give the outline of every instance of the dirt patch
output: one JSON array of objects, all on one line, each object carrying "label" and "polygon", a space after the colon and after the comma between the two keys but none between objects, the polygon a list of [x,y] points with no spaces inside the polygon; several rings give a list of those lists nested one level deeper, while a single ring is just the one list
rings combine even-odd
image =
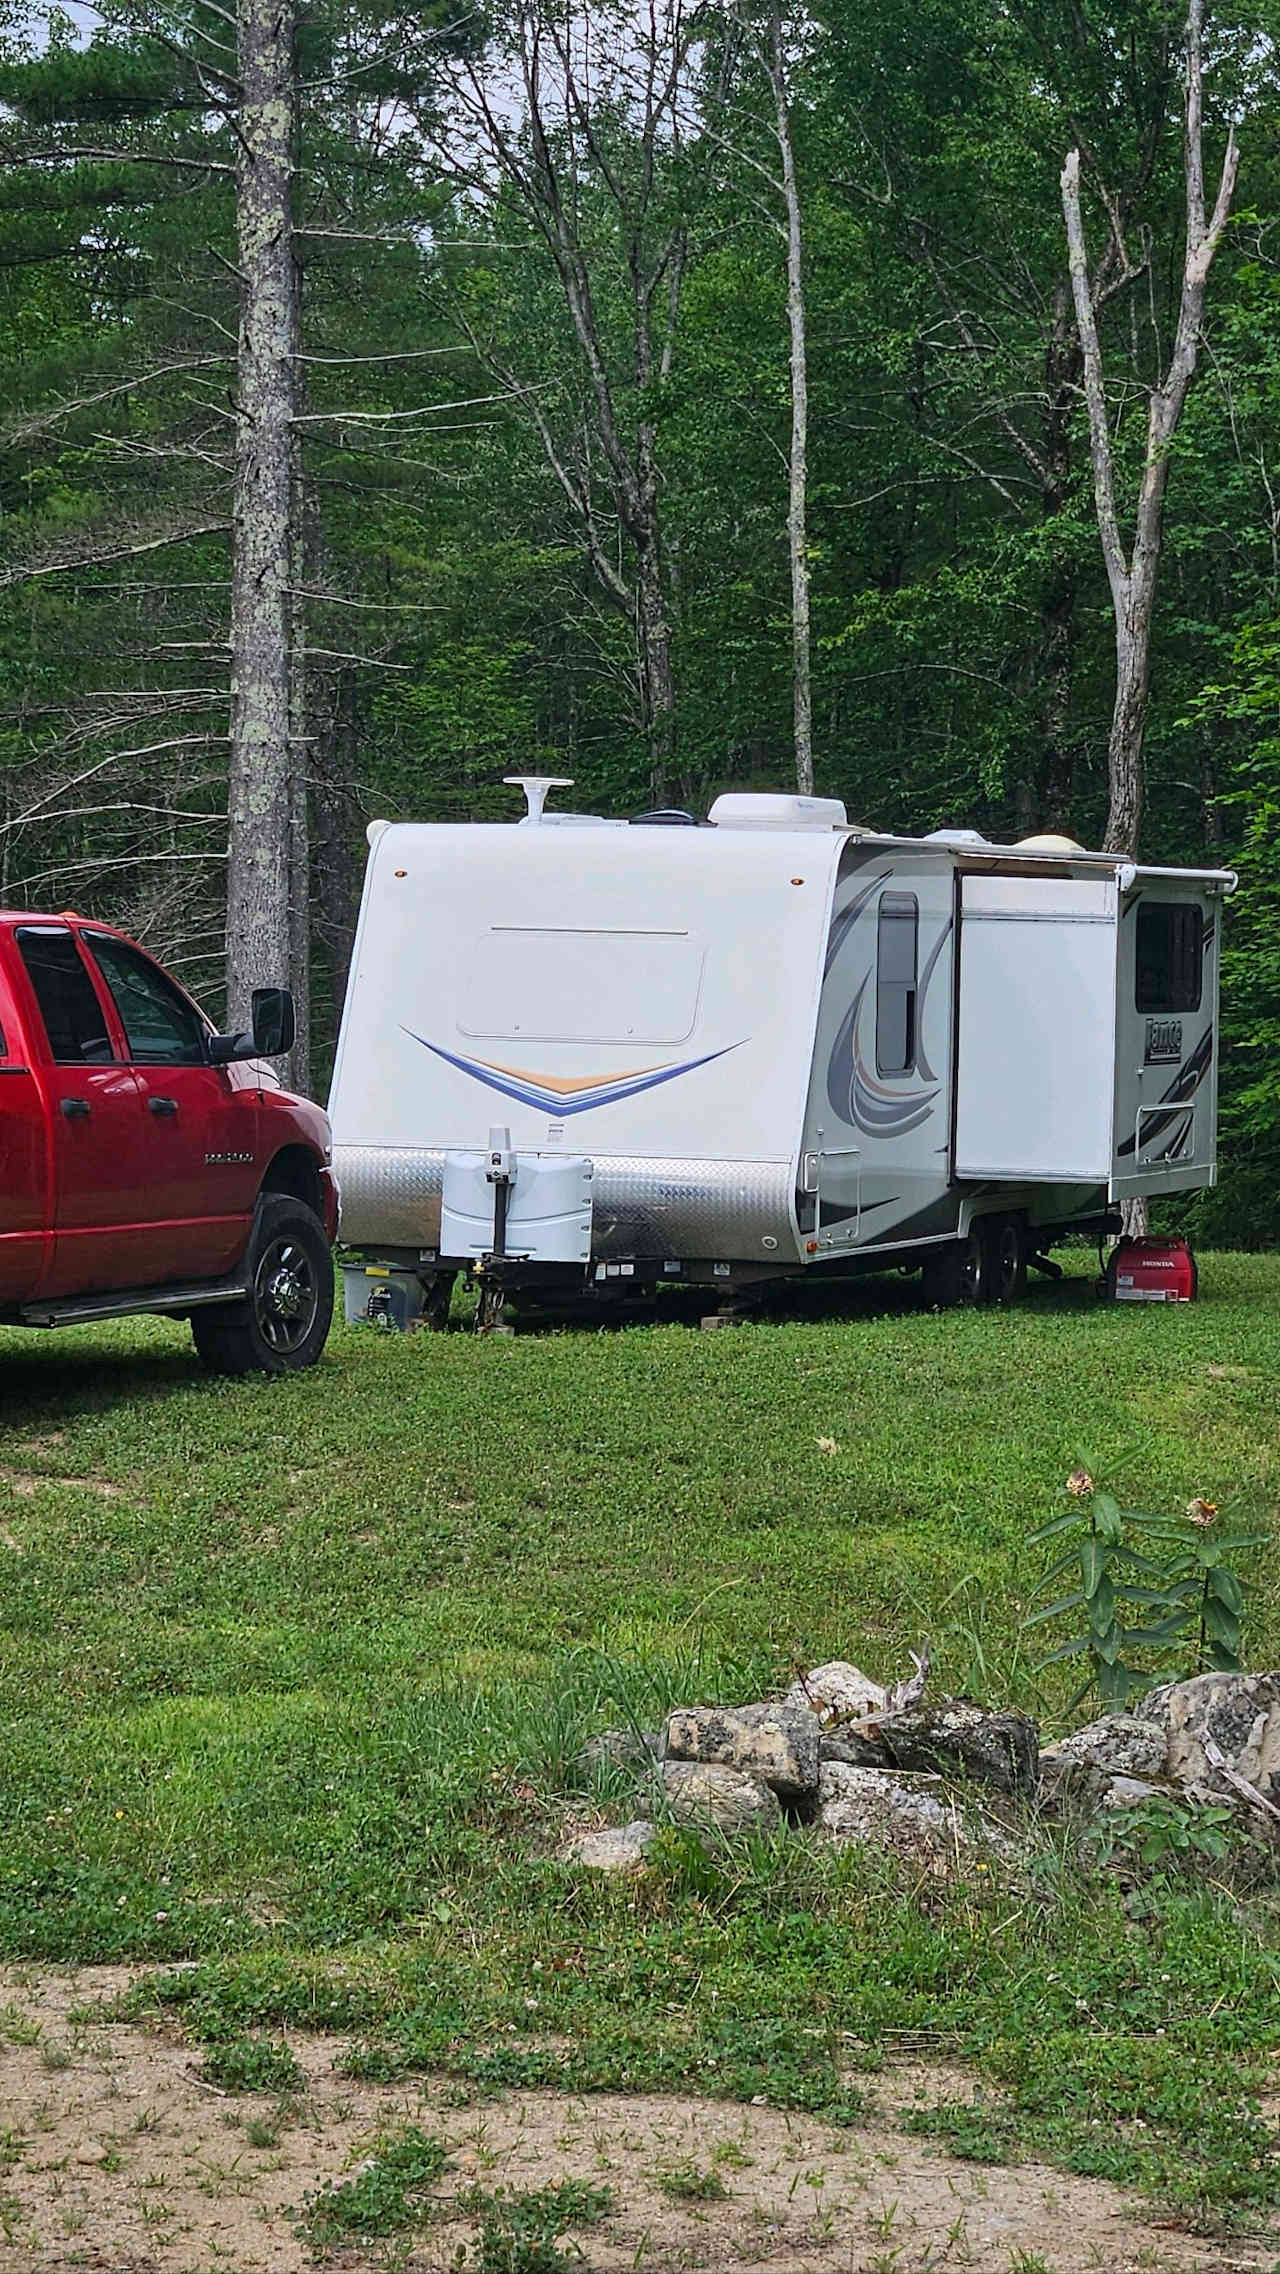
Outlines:
[{"label": "dirt patch", "polygon": [[105,1479],[47,1471],[26,1471],[0,1465],[0,1486],[9,1489],[16,1497],[26,1499],[34,1498],[38,1492],[51,1487],[62,1487],[93,1494],[105,1500],[117,1500],[125,1497],[124,1488]]},{"label": "dirt patch", "polygon": [[[291,2034],[290,2045],[308,2080],[268,2146],[254,2146],[248,2127],[278,2121],[271,2096],[221,2094],[198,2079],[199,2056],[174,2033],[84,2018],[134,1978],[125,1968],[89,1968],[70,1974],[9,1969],[0,1979],[0,2260],[7,2274],[53,2274],[74,2266],[118,2274],[183,2274],[217,2265],[244,2274],[303,2274],[314,2262],[293,2229],[305,2196],[351,2169],[383,2126],[411,2120],[447,2141],[452,2165],[439,2189],[529,2189],[577,2177],[615,2190],[613,2216],[581,2239],[585,2267],[607,2274],[783,2268],[792,2274],[920,2274],[946,2266],[998,2274],[1028,2262],[1056,2274],[1094,2274],[1101,2268],[1164,2274],[1273,2268],[1272,2249],[1200,2244],[1154,2224],[1120,2191],[1030,2163],[1010,2168],[979,2168],[901,2131],[894,2116],[923,2101],[967,2095],[965,2074],[918,2058],[895,2065],[872,2082],[881,2114],[848,2132],[761,2107],[674,2097],[519,2092],[458,2107],[456,2088],[438,2078],[387,2088],[352,2082],[333,2073],[341,2039]],[[393,2255],[381,2244],[343,2255],[345,2267],[397,2267],[444,2274],[475,2230],[444,2216]],[[703,2201],[670,2190],[714,2169],[726,2194]]]}]

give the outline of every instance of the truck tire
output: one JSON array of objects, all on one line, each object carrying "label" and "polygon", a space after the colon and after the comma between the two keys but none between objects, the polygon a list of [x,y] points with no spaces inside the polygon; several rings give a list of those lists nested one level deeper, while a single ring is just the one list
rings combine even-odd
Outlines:
[{"label": "truck tire", "polygon": [[990,1248],[979,1223],[974,1223],[966,1236],[938,1248],[929,1256],[923,1267],[922,1288],[925,1303],[933,1309],[976,1305],[987,1301],[991,1270]]},{"label": "truck tire", "polygon": [[318,1360],[330,1329],[334,1296],[333,1268],[328,1240],[317,1216],[294,1196],[268,1194],[261,1198],[246,1254],[247,1300],[195,1310],[190,1317],[197,1354],[209,1370],[230,1376],[258,1372],[277,1375],[310,1367]]}]

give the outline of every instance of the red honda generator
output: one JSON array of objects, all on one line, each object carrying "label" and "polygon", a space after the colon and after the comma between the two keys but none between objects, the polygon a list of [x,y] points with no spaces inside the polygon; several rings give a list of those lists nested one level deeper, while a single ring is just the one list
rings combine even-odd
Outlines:
[{"label": "red honda generator", "polygon": [[1125,1302],[1183,1302],[1195,1299],[1198,1281],[1197,1266],[1189,1243],[1184,1239],[1122,1238],[1110,1255],[1103,1276],[1103,1291],[1108,1299]]}]

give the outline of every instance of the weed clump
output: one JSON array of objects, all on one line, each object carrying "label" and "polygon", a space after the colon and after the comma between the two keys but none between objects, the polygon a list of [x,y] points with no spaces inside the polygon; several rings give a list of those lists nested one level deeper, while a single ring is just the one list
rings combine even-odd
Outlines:
[{"label": "weed clump", "polygon": [[612,2213],[615,2201],[612,2189],[572,2178],[542,2189],[511,2193],[474,2190],[459,2205],[482,2217],[476,2264],[478,2274],[558,2274],[573,2261],[557,2246],[560,2237],[573,2228],[597,2225]]},{"label": "weed clump", "polygon": [[421,2224],[432,2214],[431,2192],[449,2160],[443,2142],[415,2126],[407,2126],[382,2138],[373,2152],[350,2180],[327,2186],[307,2198],[296,2233],[316,2250],[332,2250],[356,2239],[387,2236]]},{"label": "weed clump", "polygon": [[286,2044],[260,2036],[245,2034],[211,2045],[206,2052],[201,2069],[203,2080],[226,2092],[237,2093],[267,2091],[283,2094],[299,2091],[307,2085],[305,2073]]}]

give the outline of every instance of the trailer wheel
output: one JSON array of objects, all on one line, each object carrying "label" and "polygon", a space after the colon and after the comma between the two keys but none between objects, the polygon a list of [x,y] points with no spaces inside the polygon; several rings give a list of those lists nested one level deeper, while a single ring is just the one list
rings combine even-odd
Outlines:
[{"label": "trailer wheel", "polygon": [[257,1372],[277,1375],[310,1367],[319,1358],[330,1329],[334,1297],[333,1265],[325,1230],[312,1210],[293,1196],[266,1194],[260,1203],[246,1256],[247,1298],[238,1302],[197,1309],[191,1313],[192,1337],[201,1360],[210,1371],[234,1376]]},{"label": "trailer wheel", "polygon": [[453,1271],[434,1275],[423,1280],[424,1296],[422,1314],[422,1326],[428,1332],[443,1332],[447,1329],[453,1292],[457,1275]]},{"label": "trailer wheel", "polygon": [[924,1264],[922,1279],[924,1299],[929,1307],[940,1309],[976,1305],[987,1301],[991,1267],[989,1247],[979,1224],[974,1224],[967,1235],[934,1251]]},{"label": "trailer wheel", "polygon": [[1026,1229],[1022,1218],[1013,1215],[991,1219],[984,1219],[980,1227],[988,1253],[984,1300],[1007,1307],[1021,1300],[1026,1291],[1028,1258]]}]

